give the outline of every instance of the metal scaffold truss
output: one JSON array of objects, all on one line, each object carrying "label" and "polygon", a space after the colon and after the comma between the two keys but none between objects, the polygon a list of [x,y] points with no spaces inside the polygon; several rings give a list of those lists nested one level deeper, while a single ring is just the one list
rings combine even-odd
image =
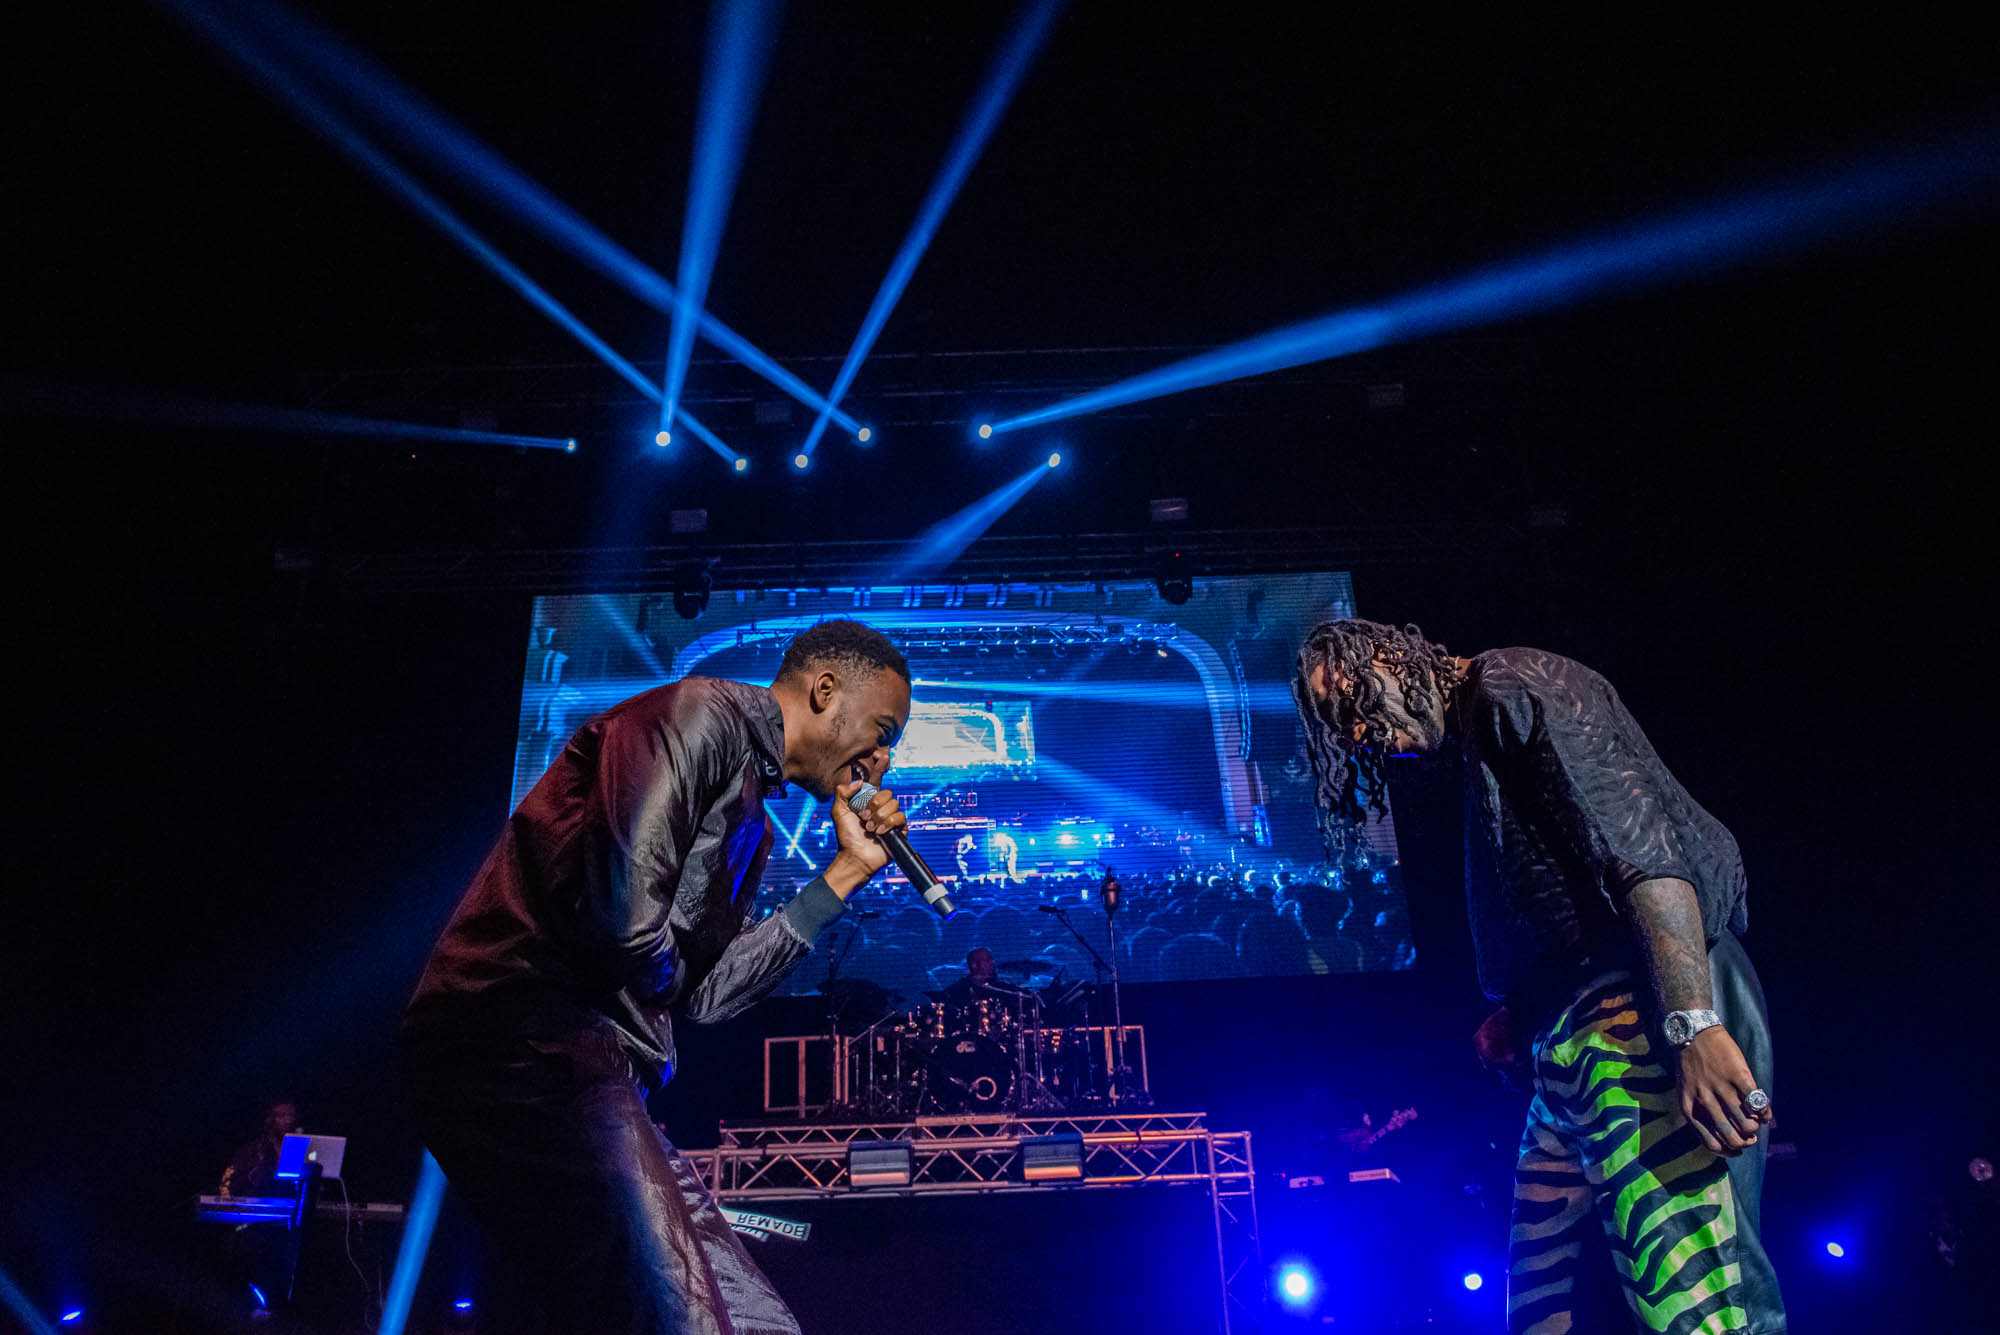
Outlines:
[{"label": "metal scaffold truss", "polygon": [[[382,553],[315,553],[287,549],[279,566],[296,574],[319,570],[343,590],[393,593],[516,590],[544,593],[655,591],[673,587],[676,570],[691,561],[705,566],[717,593],[809,587],[858,593],[876,573],[907,555],[907,542],[888,540],[717,545],[695,538],[675,546]],[[1179,552],[1205,576],[1267,574],[1441,561],[1487,560],[1521,545],[1524,533],[1510,524],[1464,522],[1445,525],[1405,523],[1331,527],[994,536],[975,542],[932,582],[933,594],[939,583],[1003,590],[1018,600],[1030,596],[1038,584],[1054,581],[1152,580],[1163,552]]]},{"label": "metal scaffold truss", "polygon": [[[1204,1113],[1145,1112],[1049,1116],[966,1115],[838,1124],[724,1123],[720,1147],[687,1153],[718,1200],[725,1204],[793,1200],[1123,1188],[1175,1185],[1205,1187],[1214,1219],[1219,1328],[1227,1335],[1235,1318],[1255,1309],[1261,1300],[1262,1277],[1249,1132],[1210,1131]],[[850,1153],[884,1145],[908,1146],[907,1174],[897,1181],[858,1186],[853,1179]],[[1025,1145],[1047,1145],[1052,1137],[1076,1142],[1081,1175],[1039,1180],[1024,1171]]]}]

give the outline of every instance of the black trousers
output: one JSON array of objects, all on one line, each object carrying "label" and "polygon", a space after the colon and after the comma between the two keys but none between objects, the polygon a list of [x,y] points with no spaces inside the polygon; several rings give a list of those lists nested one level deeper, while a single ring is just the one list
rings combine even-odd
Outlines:
[{"label": "black trousers", "polygon": [[480,1306],[482,1329],[579,1335],[799,1335],[797,1323],[722,1216],[692,1168],[649,1121],[636,1075],[613,1033],[587,1030],[554,1038],[499,1034],[470,1038],[405,1032],[400,1046],[406,1089],[419,1130],[448,1180],[485,1231],[511,1289]]}]

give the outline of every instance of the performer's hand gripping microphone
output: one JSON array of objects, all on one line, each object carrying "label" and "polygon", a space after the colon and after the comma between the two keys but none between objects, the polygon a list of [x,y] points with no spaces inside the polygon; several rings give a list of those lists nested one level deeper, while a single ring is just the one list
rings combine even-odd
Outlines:
[{"label": "performer's hand gripping microphone", "polygon": [[[946,888],[931,871],[909,842],[905,832],[900,829],[892,829],[874,837],[883,844],[898,867],[941,919],[949,919],[956,911],[948,897]],[[851,810],[860,816],[880,789],[863,779],[861,785],[847,800]]]}]

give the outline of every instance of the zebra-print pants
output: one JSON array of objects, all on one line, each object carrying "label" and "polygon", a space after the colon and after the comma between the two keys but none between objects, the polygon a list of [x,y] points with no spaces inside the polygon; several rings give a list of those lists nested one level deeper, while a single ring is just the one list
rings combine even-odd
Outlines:
[{"label": "zebra-print pants", "polygon": [[[1517,1168],[1510,1237],[1508,1312],[1513,1335],[1588,1335],[1623,1330],[1693,1335],[1735,1332],[1769,1335],[1786,1330],[1782,1300],[1758,1234],[1758,1208],[1768,1129],[1753,1149],[1732,1160],[1710,1153],[1678,1111],[1674,1076],[1638,981],[1623,972],[1598,978],[1534,1040],[1534,1091]],[[1763,1089],[1772,1090],[1768,1025],[1760,986],[1736,938],[1727,932],[1710,954],[1717,1009]]]}]

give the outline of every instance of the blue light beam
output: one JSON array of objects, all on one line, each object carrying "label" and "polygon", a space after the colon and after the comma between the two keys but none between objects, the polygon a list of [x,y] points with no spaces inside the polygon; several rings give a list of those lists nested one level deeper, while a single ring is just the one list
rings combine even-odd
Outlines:
[{"label": "blue light beam", "polygon": [[[663,394],[655,384],[537,283],[491,245],[438,198],[397,165],[259,45],[198,0],[163,0],[230,54],[257,81],[293,107],[303,121],[468,252],[650,400],[659,403]],[[739,456],[682,409],[675,417],[732,465]]]},{"label": "blue light beam", "polygon": [[817,871],[817,866],[803,848],[802,842],[817,805],[809,798],[803,803],[798,821],[789,827],[774,806],[767,799],[765,808],[777,831],[783,838],[787,851],[806,863],[809,868]]},{"label": "blue light beam", "polygon": [[1162,829],[1187,828],[1208,830],[1210,824],[1187,812],[1177,811],[1066,763],[1042,750],[1037,752],[1037,778],[1066,793],[1095,804],[1095,809],[1106,812],[1112,820],[1125,820],[1137,824],[1149,824]]},{"label": "blue light beam", "polygon": [[906,236],[878,290],[828,396],[828,406],[820,411],[800,451],[810,457],[824,433],[829,419],[845,395],[908,284],[943,219],[1045,41],[1064,0],[1030,0],[993,61],[958,130]]},{"label": "blue light beam", "polygon": [[34,406],[70,414],[149,424],[169,424],[216,430],[266,431],[312,435],[341,435],[384,440],[425,440],[452,443],[494,444],[575,453],[575,438],[553,438],[357,416],[260,404],[143,396],[78,388],[43,397]]},{"label": "blue light beam", "polygon": [[164,0],[229,53],[251,76],[291,106],[307,124],[467,251],[643,393],[658,397],[651,380],[614,350],[426,189],[370,143],[364,136],[289,72],[264,48],[235,29],[214,10],[194,0]]},{"label": "blue light beam", "polygon": [[682,233],[676,297],[666,366],[661,422],[663,429],[673,420],[684,382],[710,277],[740,169],[744,149],[767,72],[780,9],[775,0],[738,0],[711,6],[703,76],[695,126],[695,143]]},{"label": "blue light beam", "polygon": [[1011,431],[1224,382],[1563,307],[1617,292],[1641,290],[1737,266],[1804,246],[1835,231],[1906,217],[1916,206],[1967,203],[2000,178],[2000,134],[1990,128],[1930,151],[1871,161],[1838,173],[1733,195],[1688,209],[1661,221],[1637,224],[1406,293],[1375,305],[1348,308],[1233,343],[991,425],[995,432]]},{"label": "blue light beam", "polygon": [[735,471],[744,471],[747,467],[747,459],[729,447],[710,430],[687,412],[684,407],[676,409],[675,420],[690,431],[698,439],[721,457],[730,462]]},{"label": "blue light beam", "polygon": [[4,1270],[0,1270],[0,1305],[4,1305],[18,1321],[22,1330],[30,1335],[54,1335],[53,1328]]},{"label": "blue light beam", "polygon": [[[671,283],[493,149],[337,35],[272,4],[246,4],[237,8],[297,63],[324,84],[346,96],[361,114],[400,136],[407,148],[525,227],[659,311],[673,315],[678,295]],[[827,401],[800,378],[712,315],[702,312],[697,326],[700,337],[815,412],[828,407]],[[836,408],[833,419],[851,431],[860,429],[854,418]],[[189,0],[161,0],[185,12]]]},{"label": "blue light beam", "polygon": [[445,1177],[427,1149],[423,1155],[418,1178],[409,1207],[402,1241],[381,1316],[378,1335],[403,1335],[428,1251],[445,1188]]},{"label": "blue light beam", "polygon": [[[914,678],[912,685],[943,691],[965,692],[988,699],[997,694],[1049,699],[1083,700],[1095,703],[1192,710],[1208,713],[1215,703],[1200,682],[1182,682],[996,679],[981,675],[972,679]],[[1252,682],[1246,690],[1251,708],[1269,711],[1289,710],[1294,704],[1289,685],[1271,682]],[[1090,652],[1083,649],[1071,649],[1072,653]]]},{"label": "blue light beam", "polygon": [[906,555],[874,582],[894,585],[916,582],[944,569],[1030,491],[1051,470],[1044,462],[1037,465],[1002,487],[934,525],[916,539]]}]

